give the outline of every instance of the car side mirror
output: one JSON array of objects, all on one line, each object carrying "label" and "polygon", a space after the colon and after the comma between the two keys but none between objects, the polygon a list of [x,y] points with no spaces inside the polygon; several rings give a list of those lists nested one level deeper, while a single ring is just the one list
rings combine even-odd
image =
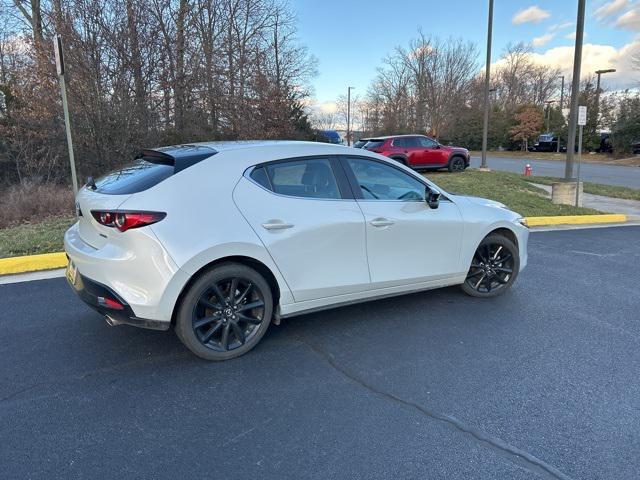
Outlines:
[{"label": "car side mirror", "polygon": [[437,209],[439,206],[439,204],[441,193],[435,190],[428,188],[427,187],[425,194],[426,198],[426,202],[431,209]]}]

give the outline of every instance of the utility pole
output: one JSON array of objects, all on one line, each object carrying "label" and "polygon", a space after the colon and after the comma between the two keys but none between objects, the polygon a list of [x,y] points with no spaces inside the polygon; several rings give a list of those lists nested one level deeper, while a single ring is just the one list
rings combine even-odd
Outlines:
[{"label": "utility pole", "polygon": [[72,179],[72,184],[75,198],[78,192],[78,186],[72,140],[71,134],[70,119],[66,91],[64,58],[63,55],[62,41],[59,35],[55,35],[53,38],[56,67],[57,74],[59,79],[62,101],[68,150]]},{"label": "utility pole", "polygon": [[[563,114],[564,96],[564,87],[565,77],[566,76],[562,75],[560,77],[562,82],[561,85],[560,107],[560,112],[562,116],[563,120],[564,118]],[[558,134],[557,139],[558,137],[557,146],[557,153],[560,153],[560,142],[561,144],[560,132],[558,132]]]},{"label": "utility pole", "polygon": [[578,108],[580,89],[580,78],[582,51],[584,32],[584,27],[586,0],[578,0],[578,7],[576,27],[576,34],[574,59],[570,110],[567,149],[567,154],[565,168],[565,180],[571,180],[573,176],[574,153],[576,138]]},{"label": "utility pole", "polygon": [[351,145],[350,141],[350,137],[351,107],[351,96],[350,94],[351,90],[355,88],[356,87],[350,87],[349,85],[348,90],[348,94],[347,99],[348,103],[347,108],[347,134],[346,132],[347,140],[347,146]]},{"label": "utility pole", "polygon": [[487,162],[488,134],[489,110],[489,99],[490,69],[491,59],[492,37],[493,10],[494,0],[489,0],[488,24],[487,31],[487,49],[486,56],[485,77],[484,100],[483,138],[482,141],[482,152],[481,169],[488,169]]}]

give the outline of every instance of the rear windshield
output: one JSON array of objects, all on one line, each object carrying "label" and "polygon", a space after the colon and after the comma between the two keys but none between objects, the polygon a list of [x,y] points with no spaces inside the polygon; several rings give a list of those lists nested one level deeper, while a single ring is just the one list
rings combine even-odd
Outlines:
[{"label": "rear windshield", "polygon": [[139,159],[127,166],[112,172],[96,180],[96,192],[104,194],[123,195],[137,193],[148,189],[158,184],[169,177],[173,175],[175,166],[158,163],[152,163],[143,159]]},{"label": "rear windshield", "polygon": [[382,140],[369,140],[364,146],[365,149],[370,149],[377,148],[381,147],[384,143],[386,141]]}]

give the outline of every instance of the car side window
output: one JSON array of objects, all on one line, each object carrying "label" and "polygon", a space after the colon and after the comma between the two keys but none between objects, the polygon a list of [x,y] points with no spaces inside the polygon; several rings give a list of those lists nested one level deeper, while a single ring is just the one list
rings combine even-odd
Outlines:
[{"label": "car side window", "polygon": [[[270,185],[265,187],[276,193],[289,196],[325,199],[340,199],[341,195],[329,159],[309,159],[307,160],[296,160],[267,164],[263,167]],[[259,179],[254,178],[254,180],[264,186]]]},{"label": "car side window", "polygon": [[371,160],[356,158],[348,158],[347,162],[353,173],[362,193],[363,198],[367,200],[388,200],[421,201],[425,201],[425,185],[418,180],[396,168],[389,165]]},{"label": "car side window", "polygon": [[395,147],[399,147],[401,148],[406,147],[406,143],[404,138],[397,138],[393,140],[393,146]]},{"label": "car side window", "polygon": [[416,137],[405,137],[404,139],[406,148],[407,147],[412,148],[420,147],[421,146],[418,138]]},{"label": "car side window", "polygon": [[428,138],[423,137],[419,137],[418,140],[421,147],[426,148],[434,148],[437,144],[438,143],[433,140]]}]

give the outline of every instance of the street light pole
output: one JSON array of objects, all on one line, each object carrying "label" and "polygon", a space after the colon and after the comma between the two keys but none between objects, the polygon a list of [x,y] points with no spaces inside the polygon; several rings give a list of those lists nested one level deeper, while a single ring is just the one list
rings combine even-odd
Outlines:
[{"label": "street light pole", "polygon": [[597,122],[596,129],[599,124],[599,111],[600,95],[601,91],[600,89],[601,79],[601,75],[603,74],[616,72],[616,69],[605,69],[601,70],[597,70],[595,73],[597,74],[597,80],[596,97],[595,106],[596,124]]},{"label": "street light pole", "polygon": [[[564,87],[565,77],[566,76],[562,75],[560,77],[562,82],[561,85],[560,107],[560,112],[562,116],[563,120],[564,119],[563,115],[564,95]],[[560,140],[561,140],[560,136],[560,132],[558,132],[557,151],[557,153],[560,153]]]},{"label": "street light pole", "polygon": [[485,74],[484,109],[483,132],[481,169],[487,169],[488,128],[489,116],[489,95],[490,73],[492,38],[493,8],[494,0],[489,0],[488,24],[487,33],[487,44],[486,61]]},{"label": "street light pole", "polygon": [[348,103],[347,108],[347,134],[346,132],[347,140],[347,146],[350,146],[350,124],[351,118],[350,120],[351,114],[351,96],[350,94],[351,90],[355,88],[350,86],[348,88],[348,95],[347,99]]},{"label": "street light pole", "polygon": [[578,7],[576,27],[576,34],[574,58],[572,85],[567,148],[567,154],[565,168],[565,180],[571,180],[573,175],[574,153],[576,138],[578,108],[580,89],[580,79],[582,50],[584,34],[584,28],[586,0],[578,0]]},{"label": "street light pole", "polygon": [[544,102],[547,104],[546,127],[546,133],[548,134],[550,131],[550,110],[551,104],[555,102],[554,100]]}]

